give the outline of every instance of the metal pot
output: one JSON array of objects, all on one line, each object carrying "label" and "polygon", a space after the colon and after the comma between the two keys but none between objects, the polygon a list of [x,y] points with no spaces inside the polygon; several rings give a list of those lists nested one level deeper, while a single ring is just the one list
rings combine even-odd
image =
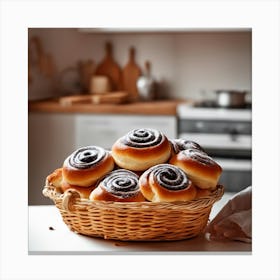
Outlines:
[{"label": "metal pot", "polygon": [[217,95],[217,105],[220,107],[242,107],[246,105],[246,91],[226,90],[218,90],[216,91],[215,91]]},{"label": "metal pot", "polygon": [[139,94],[140,99],[143,101],[149,101],[154,99],[155,97],[155,81],[151,74],[150,67],[151,69],[150,62],[148,61],[146,61],[145,66],[146,73],[138,78],[136,86]]}]

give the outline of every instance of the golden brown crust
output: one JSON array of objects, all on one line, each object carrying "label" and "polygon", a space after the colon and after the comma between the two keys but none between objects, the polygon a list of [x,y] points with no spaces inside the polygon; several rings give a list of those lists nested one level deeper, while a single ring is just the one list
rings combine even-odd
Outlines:
[{"label": "golden brown crust", "polygon": [[211,158],[205,153],[196,150],[195,153],[200,157],[202,157],[202,161],[191,153],[184,151],[182,151],[175,155],[170,159],[169,163],[179,167],[184,170],[196,186],[203,189],[212,189],[216,188],[220,176],[222,172],[222,168]]},{"label": "golden brown crust", "polygon": [[117,165],[121,167],[121,168],[125,168],[129,170],[138,171],[143,171],[154,165],[166,162],[170,158],[171,152],[171,145],[168,139],[164,137],[163,141],[159,144],[155,146],[140,148],[128,146],[122,143],[120,139],[115,142],[112,147],[112,155]]},{"label": "golden brown crust", "polygon": [[145,198],[150,201],[155,202],[165,202],[184,201],[188,201],[194,199],[196,195],[196,189],[192,182],[188,180],[186,175],[182,170],[180,171],[178,167],[173,166],[172,168],[178,170],[179,172],[178,176],[185,176],[184,181],[185,182],[183,188],[177,189],[175,181],[173,187],[176,188],[172,189],[172,181],[170,187],[170,189],[165,187],[156,174],[158,168],[168,168],[171,166],[167,164],[161,164],[151,168],[146,171],[140,176],[139,183],[140,189]]},{"label": "golden brown crust", "polygon": [[119,169],[111,172],[104,177],[99,183],[97,187],[90,195],[90,200],[116,201],[121,202],[137,202],[146,201],[140,190],[138,182],[139,180],[139,176],[133,172],[125,169]]},{"label": "golden brown crust", "polygon": [[100,184],[98,187],[91,192],[89,199],[95,201],[99,200],[100,201],[105,201],[124,202],[141,202],[146,201],[145,197],[143,195],[140,191],[134,196],[130,197],[122,197],[116,196],[110,193]]},{"label": "golden brown crust", "polygon": [[211,193],[211,190],[207,189],[201,189],[197,187],[196,188],[196,192],[197,190],[196,196],[195,198],[197,199],[207,196],[211,195],[212,191]]},{"label": "golden brown crust", "polygon": [[74,189],[80,194],[81,198],[89,199],[89,197],[90,193],[94,190],[96,186],[84,187],[77,186],[66,183],[68,182],[62,181],[61,185],[61,189],[63,193],[64,192],[69,189]]},{"label": "golden brown crust", "polygon": [[172,146],[173,155],[174,154],[176,154],[180,152],[181,151],[186,150],[193,149],[201,151],[205,153],[205,151],[198,143],[191,140],[183,139],[184,138],[181,138],[177,139],[171,139],[169,140]]},{"label": "golden brown crust", "polygon": [[95,183],[102,177],[109,172],[114,169],[114,161],[110,153],[106,153],[106,155],[103,160],[91,167],[86,169],[78,169],[71,166],[65,161],[64,163],[62,173],[63,171],[63,177],[65,181],[69,184],[78,186],[83,187],[87,187],[91,186]]},{"label": "golden brown crust", "polygon": [[62,175],[62,168],[57,168],[59,169],[55,169],[52,173],[47,176],[46,181],[46,185],[51,185],[55,187],[61,187]]}]

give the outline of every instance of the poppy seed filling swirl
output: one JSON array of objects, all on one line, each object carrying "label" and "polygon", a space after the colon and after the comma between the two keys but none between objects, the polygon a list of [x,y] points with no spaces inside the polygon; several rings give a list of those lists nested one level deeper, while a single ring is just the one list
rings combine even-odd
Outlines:
[{"label": "poppy seed filling swirl", "polygon": [[180,151],[185,150],[192,149],[199,150],[203,152],[204,152],[203,148],[197,143],[193,141],[183,139],[179,139],[178,141],[177,139],[177,144]]},{"label": "poppy seed filling swirl", "polygon": [[112,194],[119,197],[123,197],[125,198],[133,196],[139,191],[138,179],[137,175],[129,171],[125,170],[117,170],[108,174],[103,181],[102,184],[105,189]]},{"label": "poppy seed filling swirl", "polygon": [[154,167],[153,167],[150,174],[159,185],[169,190],[173,191],[185,189],[189,186],[189,180],[187,176],[184,171],[177,167],[169,164],[160,164]]},{"label": "poppy seed filling swirl", "polygon": [[156,130],[150,129],[135,129],[130,132],[125,136],[123,137],[122,142],[125,145],[132,147],[139,148],[143,148],[155,146],[161,143],[163,139],[163,137],[162,133]]},{"label": "poppy seed filling swirl", "polygon": [[104,159],[106,152],[103,148],[95,146],[87,146],[89,147],[84,147],[79,149],[70,155],[68,159],[68,162],[70,166],[78,169],[86,169],[94,166]]}]

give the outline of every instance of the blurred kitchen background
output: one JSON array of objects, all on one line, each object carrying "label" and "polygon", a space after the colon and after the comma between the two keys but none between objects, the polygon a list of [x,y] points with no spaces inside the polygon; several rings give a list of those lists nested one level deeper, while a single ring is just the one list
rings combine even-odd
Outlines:
[{"label": "blurred kitchen background", "polygon": [[115,140],[130,130],[139,127],[152,127],[161,130],[170,138],[185,138],[198,142],[224,169],[221,181],[228,192],[237,192],[251,184],[251,130],[252,124],[251,115],[252,33],[250,29],[180,29],[62,28],[28,28],[28,103],[29,107],[28,124],[28,166],[29,205],[51,204],[50,200],[43,197],[42,192],[46,176],[62,165],[65,158],[79,147],[92,144],[101,146],[109,149]]}]

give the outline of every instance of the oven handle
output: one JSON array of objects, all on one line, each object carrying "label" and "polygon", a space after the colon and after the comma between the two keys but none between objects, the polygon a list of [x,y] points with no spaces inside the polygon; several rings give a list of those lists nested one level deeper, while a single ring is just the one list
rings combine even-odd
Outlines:
[{"label": "oven handle", "polygon": [[200,133],[193,133],[189,132],[191,133],[181,133],[179,134],[179,138],[181,138],[191,140],[197,142],[203,147],[206,149],[209,148],[225,149],[244,150],[251,150],[252,140],[252,139],[251,135],[240,135],[242,134],[235,135],[232,139],[232,135],[228,133],[229,134],[222,134]]}]

